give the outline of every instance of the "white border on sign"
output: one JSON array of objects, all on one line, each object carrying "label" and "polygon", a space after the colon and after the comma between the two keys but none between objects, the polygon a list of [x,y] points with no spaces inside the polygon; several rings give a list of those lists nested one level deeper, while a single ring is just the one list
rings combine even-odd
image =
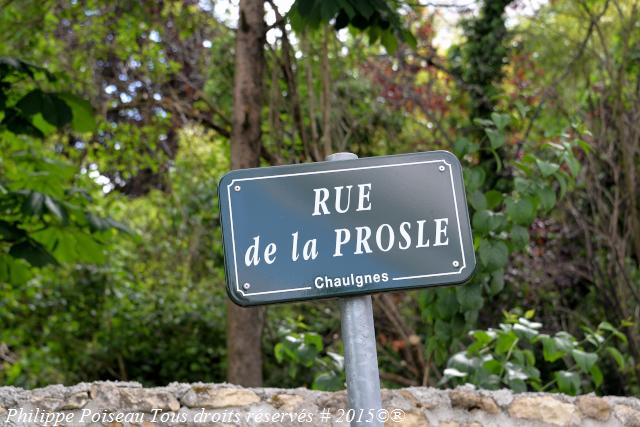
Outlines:
[{"label": "white border on sign", "polygon": [[233,180],[227,185],[229,211],[231,223],[232,244],[236,287],[237,292],[244,296],[249,296],[308,290],[313,288],[310,286],[306,287],[251,293],[245,293],[240,288],[240,282],[238,279],[238,270],[237,266],[233,216],[231,201],[231,189],[235,182],[258,180],[278,178],[295,176],[310,175],[369,169],[416,165],[420,164],[439,163],[443,163],[448,166],[452,188],[452,193],[453,197],[460,244],[462,263],[461,267],[456,271],[441,273],[400,277],[395,277],[391,279],[397,281],[421,278],[433,277],[460,274],[466,267],[466,262],[463,245],[457,200],[456,195],[451,164],[443,159],[427,161],[391,164],[340,169],[316,171],[257,177],[242,178]]}]

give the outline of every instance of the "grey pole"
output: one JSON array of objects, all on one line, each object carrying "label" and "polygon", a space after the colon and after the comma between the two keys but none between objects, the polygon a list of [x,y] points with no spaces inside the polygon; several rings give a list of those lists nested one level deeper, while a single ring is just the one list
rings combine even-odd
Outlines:
[{"label": "grey pole", "polygon": [[[370,295],[341,298],[341,326],[345,357],[345,365],[349,405],[353,412],[351,426],[383,427],[383,423],[379,416],[382,407],[374,325],[373,319],[372,300]],[[328,155],[326,161],[335,161],[356,159],[358,155],[343,152]]]}]

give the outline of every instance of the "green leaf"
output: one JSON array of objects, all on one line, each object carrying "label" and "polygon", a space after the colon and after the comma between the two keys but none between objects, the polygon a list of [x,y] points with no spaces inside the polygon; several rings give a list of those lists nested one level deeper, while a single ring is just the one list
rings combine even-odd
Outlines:
[{"label": "green leaf", "polygon": [[495,350],[498,355],[507,353],[518,339],[517,335],[511,331],[498,331],[498,337],[496,341],[496,350]]},{"label": "green leaf", "polygon": [[486,176],[486,172],[480,167],[474,167],[472,168],[466,168],[463,170],[465,185],[468,192],[470,192],[481,187],[485,180]]},{"label": "green leaf", "polygon": [[571,353],[576,363],[584,373],[589,373],[592,367],[598,360],[598,355],[595,353],[591,353],[583,351],[578,349],[574,349]]},{"label": "green leaf", "polygon": [[478,310],[483,307],[484,300],[482,296],[482,288],[480,284],[473,283],[465,286],[460,286],[455,288],[456,296],[457,300],[461,307],[464,311],[473,310]]},{"label": "green leaf", "polygon": [[492,210],[498,207],[502,202],[504,198],[502,193],[499,192],[495,190],[491,190],[486,193],[485,192],[485,197],[487,205],[487,209],[491,209]]},{"label": "green leaf", "polygon": [[350,17],[347,12],[346,13],[344,9],[340,11],[336,17],[334,24],[334,28],[336,31],[346,27],[349,23],[350,19]]},{"label": "green leaf", "polygon": [[37,138],[43,138],[44,136],[43,132],[32,124],[27,118],[23,117],[17,109],[13,108],[4,109],[4,117],[1,123],[5,125],[10,132],[16,134],[28,135]]},{"label": "green leaf", "polygon": [[315,377],[312,385],[312,389],[316,390],[331,391],[336,391],[340,390],[344,388],[344,382],[341,377],[334,373],[320,373]]},{"label": "green leaf", "polygon": [[72,120],[71,125],[73,130],[77,132],[93,132],[96,128],[96,123],[93,108],[89,102],[81,98],[69,93],[59,93],[58,96],[70,107],[72,114]]},{"label": "green leaf", "polygon": [[91,231],[102,231],[110,228],[109,223],[105,220],[89,212],[85,212],[85,217],[90,227]]},{"label": "green leaf", "polygon": [[354,0],[349,0],[349,3],[355,8],[357,12],[363,16],[364,18],[369,19],[375,11],[373,7],[370,5],[368,1]]},{"label": "green leaf", "polygon": [[440,319],[449,319],[454,316],[457,312],[459,307],[458,304],[455,291],[453,288],[441,288],[436,291],[437,299],[435,305],[435,310],[437,314]]},{"label": "green leaf", "polygon": [[503,369],[503,364],[499,361],[493,358],[488,360],[482,366],[489,372],[493,374],[499,374]]},{"label": "green leaf", "polygon": [[7,282],[16,285],[21,285],[30,279],[32,274],[27,263],[21,259],[16,259],[6,254],[0,253],[0,283]]},{"label": "green leaf", "polygon": [[580,139],[578,139],[577,142],[578,146],[587,154],[591,152],[592,147],[585,141]]},{"label": "green leaf", "polygon": [[479,364],[480,359],[476,357],[470,357],[463,351],[457,353],[449,359],[448,366],[449,368],[453,368],[465,372],[472,372]]},{"label": "green leaf", "polygon": [[[445,342],[451,339],[452,334],[451,333],[451,326],[448,322],[438,318],[434,324],[434,329],[435,337],[438,341]],[[457,303],[456,306],[457,309]]]},{"label": "green leaf", "polygon": [[527,226],[534,220],[535,216],[535,210],[533,205],[531,201],[527,198],[515,200],[510,198],[506,202],[506,211],[508,216],[517,224]]},{"label": "green leaf", "polygon": [[468,138],[462,137],[460,137],[455,140],[453,147],[453,151],[457,157],[462,157],[470,152],[472,145]]},{"label": "green leaf", "polygon": [[537,330],[519,322],[513,325],[513,331],[517,333],[518,336],[522,338],[526,338],[530,341],[540,333]]},{"label": "green leaf", "polygon": [[322,20],[321,13],[321,8],[322,4],[321,0],[298,0],[297,2],[299,15],[301,19],[301,23],[305,26],[308,26],[312,28],[317,28],[320,24]]},{"label": "green leaf", "polygon": [[505,366],[507,371],[505,371],[507,380],[523,380],[523,381],[528,379],[528,375],[524,372],[523,367],[513,363],[507,362]]},{"label": "green leaf", "polygon": [[542,327],[542,323],[538,322],[534,322],[530,320],[525,317],[520,317],[517,322],[529,328],[536,330],[540,329]]},{"label": "green leaf", "polygon": [[487,207],[487,202],[485,196],[481,191],[477,190],[476,190],[469,195],[469,202],[471,205],[476,211],[486,209]]},{"label": "green leaf", "polygon": [[562,172],[561,170],[560,172],[555,175],[556,180],[557,180],[560,187],[560,196],[562,199],[566,193],[568,189],[569,185],[567,179]]},{"label": "green leaf", "polygon": [[504,133],[498,130],[492,129],[485,129],[485,131],[488,137],[489,137],[491,148],[495,150],[499,148],[505,144],[505,137]]},{"label": "green leaf", "polygon": [[463,378],[467,376],[468,374],[457,369],[453,368],[446,368],[443,372],[445,376],[449,377],[458,378]]},{"label": "green leaf", "polygon": [[580,389],[580,378],[578,374],[573,372],[565,371],[557,371],[554,375],[560,392],[570,395],[575,395],[579,393]]},{"label": "green leaf", "polygon": [[539,197],[541,207],[544,212],[548,212],[556,205],[557,199],[555,191],[549,188],[547,188],[537,193]]},{"label": "green leaf", "polygon": [[88,250],[86,247],[82,248],[78,247],[77,242],[74,236],[70,233],[65,233],[61,230],[56,230],[56,242],[54,246],[53,253],[56,258],[57,259],[62,262],[69,262],[77,260],[76,253],[76,248],[83,252]]},{"label": "green leaf", "polygon": [[316,0],[297,0],[296,3],[297,8],[300,15],[304,17],[309,16],[316,5]]},{"label": "green leaf", "polygon": [[627,337],[621,331],[614,327],[608,322],[604,321],[605,322],[601,322],[598,328],[610,332],[622,342],[625,344],[627,343]]},{"label": "green leaf", "polygon": [[354,9],[349,2],[349,0],[341,0],[340,2],[341,10],[345,12],[349,19],[352,19],[355,15],[356,13]]},{"label": "green leaf", "polygon": [[50,213],[57,217],[61,221],[66,222],[68,218],[67,213],[64,207],[52,198],[48,196],[44,196],[44,203]]},{"label": "green leaf", "polygon": [[295,32],[300,33],[306,30],[306,27],[308,23],[306,17],[303,17],[300,11],[300,2],[296,2],[290,9],[286,15],[290,24],[292,28]]},{"label": "green leaf", "polygon": [[556,342],[554,339],[548,336],[542,336],[541,338],[543,345],[543,354],[544,360],[550,362],[554,362],[562,357],[567,353],[561,349],[557,347]]},{"label": "green leaf", "polygon": [[536,159],[536,163],[543,176],[546,177],[550,176],[557,172],[560,166],[558,164],[551,162],[545,161],[540,159]]},{"label": "green leaf", "polygon": [[490,127],[494,125],[494,124],[491,120],[479,118],[475,118],[473,121],[476,125],[484,127]]},{"label": "green leaf", "polygon": [[381,41],[383,45],[389,54],[394,54],[397,49],[398,41],[391,29],[387,29],[381,33]]},{"label": "green leaf", "polygon": [[606,347],[606,349],[609,354],[610,354],[617,364],[620,370],[623,370],[625,366],[625,362],[624,358],[620,352],[619,351],[619,350],[614,347],[610,346]]},{"label": "green leaf", "polygon": [[474,213],[472,221],[473,228],[474,234],[478,233],[485,234],[489,233],[491,230],[491,211],[483,210],[479,210]]},{"label": "green leaf", "polygon": [[26,232],[18,227],[18,223],[11,223],[6,221],[0,220],[0,239],[6,242],[15,242],[26,237]]},{"label": "green leaf", "polygon": [[284,359],[285,352],[285,348],[283,344],[280,342],[275,345],[274,350],[274,355],[278,363],[282,363]]},{"label": "green leaf", "polygon": [[338,1],[334,0],[322,0],[321,5],[321,17],[324,21],[328,22],[337,14],[339,9],[339,5]]},{"label": "green leaf", "polygon": [[45,120],[41,113],[38,113],[33,116],[31,121],[33,126],[34,126],[41,131],[43,135],[47,136],[57,131],[57,128]]},{"label": "green leaf", "polygon": [[536,359],[534,354],[532,350],[526,349],[522,351],[522,353],[525,358],[526,365],[530,366],[534,366],[536,362]]},{"label": "green leaf", "polygon": [[478,331],[473,331],[469,334],[473,337],[474,341],[467,349],[468,354],[476,354],[480,352],[490,343],[496,338],[496,334],[491,332],[480,330],[476,330]]},{"label": "green leaf", "polygon": [[43,246],[36,242],[31,240],[28,240],[12,245],[8,253],[15,258],[25,259],[30,264],[35,267],[43,267],[50,264],[58,264],[55,259]]},{"label": "green leaf", "polygon": [[403,42],[407,44],[411,49],[415,50],[417,47],[417,40],[415,36],[414,36],[412,32],[406,29],[404,29],[400,31],[400,32]]},{"label": "green leaf", "polygon": [[305,344],[301,344],[296,350],[297,355],[299,360],[301,364],[307,367],[311,367],[315,363],[318,353],[314,346],[312,346]]},{"label": "green leaf", "polygon": [[80,262],[95,264],[102,264],[107,260],[104,251],[103,246],[98,242],[91,235],[79,230],[72,235],[75,240],[75,249],[72,260],[76,260]]},{"label": "green leaf", "polygon": [[575,338],[568,333],[564,331],[559,331],[553,338],[555,342],[556,347],[566,353],[568,353],[574,349],[575,345]]},{"label": "green leaf", "polygon": [[315,347],[315,348],[317,352],[321,352],[322,351],[324,346],[322,341],[322,337],[318,334],[314,333],[305,333],[304,336],[304,343],[311,346]]},{"label": "green leaf", "polygon": [[518,379],[508,379],[507,382],[508,387],[514,392],[517,393],[523,393],[527,391],[526,382],[525,384],[524,380]]},{"label": "green leaf", "polygon": [[0,57],[0,77],[3,77],[9,74],[24,74],[32,78],[36,77],[34,73],[38,72],[43,73],[48,81],[52,82],[56,81],[56,76],[46,69],[27,61],[10,57]]},{"label": "green leaf", "polygon": [[499,231],[506,223],[506,216],[501,212],[495,213],[491,210],[492,214],[490,217],[490,227],[491,231]]},{"label": "green leaf", "polygon": [[476,212],[473,217],[473,226],[474,232],[482,234],[486,234],[491,231],[496,231],[504,224],[505,218],[503,214],[499,213],[495,213],[492,211],[486,210],[482,210]]},{"label": "green leaf", "polygon": [[509,252],[505,243],[501,241],[496,241],[492,244],[486,239],[481,240],[478,252],[481,263],[482,263],[489,272],[503,267],[508,263]]},{"label": "green leaf", "polygon": [[577,177],[579,173],[581,168],[581,164],[579,160],[572,154],[567,154],[565,157],[565,162],[569,168],[571,175],[575,178]]},{"label": "green leaf", "polygon": [[492,113],[491,114],[491,118],[496,127],[500,130],[504,130],[509,123],[510,121],[510,116],[507,114],[502,114],[494,112]]},{"label": "green leaf", "polygon": [[72,121],[72,112],[70,108],[61,98],[54,94],[49,94],[44,92],[39,89],[34,89],[17,102],[16,107],[26,116],[31,117],[40,112],[44,119],[51,124],[59,128]]},{"label": "green leaf", "polygon": [[111,227],[119,231],[132,236],[135,236],[135,232],[125,224],[122,223],[111,218],[103,218],[103,222],[104,221]]},{"label": "green leaf", "polygon": [[525,249],[529,242],[529,234],[528,229],[519,225],[514,225],[511,230],[510,238],[514,246],[514,249],[519,250]]},{"label": "green leaf", "polygon": [[36,216],[41,214],[44,206],[44,200],[45,196],[41,193],[37,192],[30,192],[29,196],[26,198],[21,210],[23,214]]},{"label": "green leaf", "polygon": [[593,365],[591,369],[590,368],[591,377],[594,383],[596,388],[600,387],[600,386],[603,382],[603,374],[599,367],[597,365]]},{"label": "green leaf", "polygon": [[500,269],[493,272],[491,276],[490,289],[491,295],[495,295],[502,291],[504,287],[505,282],[504,277],[504,270]]}]

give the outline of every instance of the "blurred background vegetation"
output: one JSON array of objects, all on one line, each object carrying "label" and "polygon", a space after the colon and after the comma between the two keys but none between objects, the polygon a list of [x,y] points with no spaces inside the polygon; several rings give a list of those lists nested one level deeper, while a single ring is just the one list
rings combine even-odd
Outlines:
[{"label": "blurred background vegetation", "polygon": [[[478,266],[474,279],[465,286],[375,295],[374,302],[381,379],[386,387],[425,385],[444,387],[469,382],[488,388],[628,395],[640,395],[640,31],[639,2],[632,0],[489,0],[440,2],[385,0],[299,0],[291,2],[266,2],[263,88],[260,161],[263,166],[322,160],[331,151],[352,151],[361,157],[440,149],[452,150],[463,163]],[[86,0],[0,0],[0,384],[28,387],[102,379],[135,380],[151,386],[176,381],[224,381],[232,354],[227,354],[226,299],[216,189],[219,178],[229,170],[238,4],[205,0],[120,1]],[[268,306],[262,333],[263,381],[267,386],[339,389],[344,387],[338,308],[335,300]]]}]

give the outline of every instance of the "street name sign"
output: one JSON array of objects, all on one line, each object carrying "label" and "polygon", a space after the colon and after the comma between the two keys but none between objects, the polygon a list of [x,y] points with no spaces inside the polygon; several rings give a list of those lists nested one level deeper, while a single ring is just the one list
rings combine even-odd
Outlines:
[{"label": "street name sign", "polygon": [[459,284],[469,279],[475,269],[475,257],[460,163],[454,155],[445,151],[430,152],[250,169],[233,170],[222,177],[218,188],[228,294],[235,303],[244,306],[353,295],[440,285]]}]

